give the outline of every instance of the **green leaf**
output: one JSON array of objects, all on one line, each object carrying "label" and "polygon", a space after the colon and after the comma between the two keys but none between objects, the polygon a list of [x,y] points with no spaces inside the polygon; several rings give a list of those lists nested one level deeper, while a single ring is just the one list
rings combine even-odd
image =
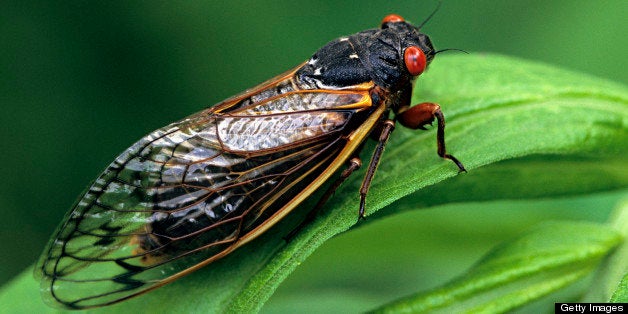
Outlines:
[{"label": "green leaf", "polygon": [[493,313],[511,310],[574,282],[592,271],[606,254],[622,240],[621,234],[603,225],[587,223],[546,223],[530,231],[514,241],[506,243],[491,252],[466,274],[441,288],[422,294],[413,295],[380,308],[376,312],[396,313],[401,312],[411,313],[439,311],[454,313]]},{"label": "green leaf", "polygon": [[[427,291],[443,285],[464,273],[498,244],[507,239],[515,239],[525,232],[547,221],[583,221],[605,223],[616,204],[628,194],[628,189],[613,192],[553,198],[454,203],[405,212],[372,221],[367,228],[358,228],[329,240],[291,274],[264,306],[261,312],[270,313],[312,312],[318,313],[333,312],[365,312],[404,296]],[[523,313],[534,313],[551,311],[555,301],[576,302],[591,285],[591,275],[578,282],[522,308]],[[387,211],[397,206],[398,202],[379,212]],[[440,185],[447,191],[450,184]],[[416,193],[406,197],[414,200]]]},{"label": "green leaf", "polygon": [[[419,132],[397,128],[387,148],[367,199],[367,214],[371,215],[386,206],[398,201],[376,215],[383,216],[406,210],[450,202],[515,198],[548,197],[619,189],[628,186],[628,174],[622,158],[627,153],[628,90],[623,86],[606,81],[536,63],[502,56],[477,54],[440,56],[416,84],[415,101],[433,101],[441,104],[447,120],[446,134],[448,151],[464,163],[470,173],[457,175],[456,167],[450,162],[441,160],[436,154],[435,131]],[[281,282],[316,249],[329,239],[355,225],[357,221],[358,188],[363,175],[357,174],[342,186],[316,220],[287,245],[282,239],[311,207],[317,196],[296,210],[301,214],[291,215],[258,239],[208,267],[143,296],[107,308],[102,311],[161,311],[195,312],[220,311],[248,312],[259,310]],[[29,300],[29,310],[52,311],[39,303],[37,284],[27,273],[5,286],[0,295],[0,304],[11,304],[7,311],[21,311],[20,303],[12,300]],[[550,188],[545,187],[536,174],[541,174],[554,182]],[[504,188],[504,183],[530,183],[514,190]],[[508,159],[514,161],[500,163],[495,170],[477,168]],[[373,146],[369,143],[361,156],[366,161]],[[416,203],[416,196],[422,193],[427,202]],[[468,190],[449,190],[449,185]],[[368,217],[366,225],[377,219]],[[449,178],[445,184],[434,185]]]},{"label": "green leaf", "polygon": [[617,303],[624,303],[628,302],[628,274],[625,274],[618,285],[612,296],[610,300],[610,302]]},{"label": "green leaf", "polygon": [[[617,249],[615,253],[608,259],[600,269],[595,281],[591,286],[588,293],[583,299],[590,302],[600,302],[600,300],[611,300],[611,302],[626,302],[628,299],[627,274],[628,276],[628,241],[624,241]],[[624,198],[620,203],[612,214],[610,223],[614,229],[621,233],[628,240],[628,198]]]}]

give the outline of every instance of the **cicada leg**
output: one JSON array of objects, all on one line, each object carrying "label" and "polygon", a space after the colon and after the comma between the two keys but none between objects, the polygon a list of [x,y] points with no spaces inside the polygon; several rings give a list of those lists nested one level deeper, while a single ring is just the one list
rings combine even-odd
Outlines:
[{"label": "cicada leg", "polygon": [[[460,172],[466,172],[466,170],[461,162],[456,158],[446,152],[444,133],[445,123],[444,116],[438,104],[432,103],[422,103],[398,113],[396,117],[402,125],[412,129],[425,129],[424,126],[432,123],[434,119],[438,119],[437,134],[437,152],[440,157],[450,160],[455,163]],[[394,128],[395,124],[393,120],[387,119],[382,122],[382,126],[377,146],[370,161],[368,169],[360,190],[360,200],[359,215],[358,219],[364,218],[366,196],[375,173],[385,146]]]},{"label": "cicada leg", "polygon": [[388,119],[382,121],[382,126],[377,146],[372,156],[364,179],[361,186],[360,191],[360,202],[358,220],[363,219],[365,212],[365,206],[366,196],[380,160],[384,150],[386,144],[395,126],[395,121]]},{"label": "cicada leg", "polygon": [[446,152],[445,143],[445,135],[444,131],[445,127],[445,119],[439,105],[434,103],[425,102],[416,105],[397,114],[397,119],[402,125],[411,129],[421,129],[425,130],[424,126],[432,123],[436,117],[438,121],[437,132],[437,137],[438,155],[443,158],[450,160],[456,164],[460,172],[466,172],[466,170],[459,160]]}]

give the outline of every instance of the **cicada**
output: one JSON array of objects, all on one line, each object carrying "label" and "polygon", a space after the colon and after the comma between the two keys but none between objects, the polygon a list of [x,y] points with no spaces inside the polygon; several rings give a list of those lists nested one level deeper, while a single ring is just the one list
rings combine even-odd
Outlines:
[{"label": "cicada", "polygon": [[148,134],[119,155],[77,201],[51,239],[37,264],[36,271],[41,278],[41,288],[46,302],[67,308],[78,309],[112,304],[156,288],[221,258],[257,237],[283,218],[326,182],[330,182],[322,199],[327,200],[336,188],[360,166],[359,153],[368,137],[373,137],[378,142],[372,155],[360,191],[359,218],[364,216],[366,195],[388,139],[397,121],[409,128],[420,129],[437,119],[437,152],[439,156],[453,161],[461,172],[466,170],[458,160],[446,152],[444,135],[445,121],[439,105],[427,102],[410,108],[413,82],[427,67],[437,53],[428,36],[402,18],[395,14],[384,18],[380,28],[367,30],[331,41],[297,67],[216,105]]}]

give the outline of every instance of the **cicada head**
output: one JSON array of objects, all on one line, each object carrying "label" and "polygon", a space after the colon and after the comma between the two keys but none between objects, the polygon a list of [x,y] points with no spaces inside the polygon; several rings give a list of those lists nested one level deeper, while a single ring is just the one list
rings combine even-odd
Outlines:
[{"label": "cicada head", "polygon": [[367,48],[368,59],[373,81],[378,85],[390,91],[394,91],[406,85],[415,78],[425,71],[427,67],[433,59],[435,55],[435,50],[429,37],[425,34],[420,32],[419,28],[407,22],[397,15],[392,14],[385,17],[382,22],[381,29],[375,38],[369,44]]}]

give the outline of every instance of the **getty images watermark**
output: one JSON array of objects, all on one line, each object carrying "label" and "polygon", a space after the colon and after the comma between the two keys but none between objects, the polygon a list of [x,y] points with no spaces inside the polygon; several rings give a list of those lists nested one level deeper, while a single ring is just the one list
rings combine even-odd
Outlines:
[{"label": "getty images watermark", "polygon": [[555,313],[628,313],[628,303],[555,303]]}]

